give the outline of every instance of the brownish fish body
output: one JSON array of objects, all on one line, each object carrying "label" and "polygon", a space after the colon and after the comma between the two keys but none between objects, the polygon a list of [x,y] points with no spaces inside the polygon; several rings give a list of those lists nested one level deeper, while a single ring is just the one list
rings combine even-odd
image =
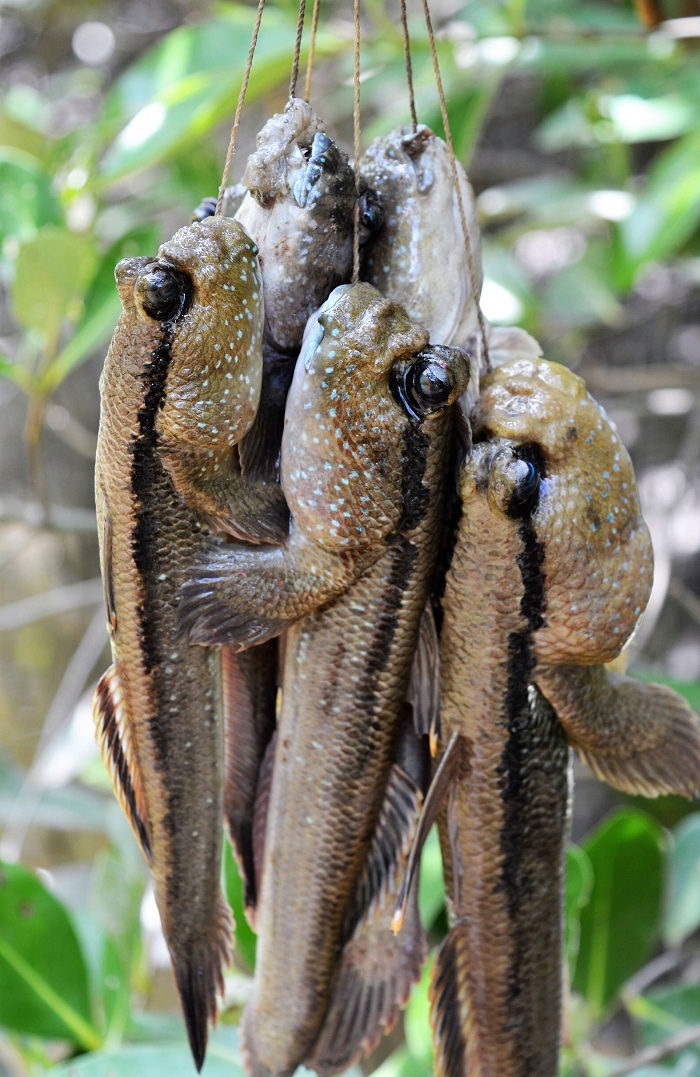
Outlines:
[{"label": "brownish fish body", "polygon": [[[185,589],[184,612],[198,639],[247,644],[307,615],[287,633],[282,711],[279,720],[267,822],[262,887],[257,916],[260,935],[254,996],[243,1023],[251,1073],[289,1074],[313,1049],[331,999],[333,973],[342,949],[384,885],[380,878],[363,900],[356,900],[390,786],[410,790],[403,805],[403,834],[414,825],[421,788],[405,770],[390,783],[418,628],[432,575],[446,475],[452,460],[458,409],[452,406],[467,386],[469,366],[464,352],[429,346],[426,332],[367,284],[337,289],[310,323],[289,396],[282,454],[282,482],[294,518],[288,543],[279,550],[242,551],[234,567],[223,550]],[[404,980],[414,977],[422,936],[392,1004],[377,1013],[377,1024],[390,1023],[407,990]],[[356,1027],[356,1052],[378,1030]],[[402,856],[400,839],[392,861]]]},{"label": "brownish fish body", "polygon": [[[461,474],[462,516],[443,598],[441,753],[447,751],[439,781],[449,784],[440,824],[453,925],[436,959],[431,995],[437,1074],[447,1077],[556,1077],[560,1029],[562,886],[568,798],[568,739],[597,770],[623,788],[685,792],[700,781],[700,739],[697,722],[687,707],[661,711],[662,699],[642,685],[634,699],[647,699],[646,713],[621,704],[635,682],[623,677],[617,683],[601,664],[617,655],[631,634],[648,599],[652,569],[651,545],[641,514],[630,460],[606,416],[571,371],[543,360],[523,359],[505,364],[486,379],[474,417],[475,447]],[[687,759],[677,767],[681,747]]]},{"label": "brownish fish body", "polygon": [[95,701],[97,733],[118,794],[151,868],[164,934],[170,951],[195,1063],[201,1068],[207,1041],[207,1021],[216,1017],[216,994],[223,986],[222,971],[229,959],[231,916],[219,888],[223,783],[223,741],[219,655],[190,645],[177,629],[178,591],[193,561],[206,547],[198,510],[225,517],[237,478],[231,449],[253,421],[260,390],[262,321],[261,286],[253,243],[238,224],[219,217],[179,231],[153,258],[121,261],[116,273],[123,309],[101,378],[102,407],[96,466],[96,494],[103,575],[114,663],[97,686]]}]

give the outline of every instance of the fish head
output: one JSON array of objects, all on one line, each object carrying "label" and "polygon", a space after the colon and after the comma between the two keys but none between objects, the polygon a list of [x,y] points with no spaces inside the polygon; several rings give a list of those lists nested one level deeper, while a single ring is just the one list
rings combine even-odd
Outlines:
[{"label": "fish head", "polygon": [[125,311],[147,330],[157,328],[170,357],[164,394],[179,412],[178,437],[184,442],[202,443],[206,426],[214,428],[213,434],[233,445],[248,431],[255,417],[260,395],[262,372],[262,333],[263,315],[262,284],[255,245],[238,222],[217,215],[178,230],[169,242],[162,244],[155,259],[129,259],[117,266],[118,285]]},{"label": "fish head", "polygon": [[[363,253],[363,277],[387,295],[404,305],[410,316],[428,327],[432,339],[463,346],[477,324],[477,302],[482,283],[481,242],[474,193],[459,162],[452,163],[447,145],[424,124],[399,128],[371,142],[360,164],[362,177],[376,192],[383,204],[383,224],[370,239]],[[476,296],[467,259],[455,185],[456,173],[468,231],[475,276]]]},{"label": "fish head", "polygon": [[535,651],[539,661],[548,664],[590,664],[609,661],[618,654],[635,629],[649,598],[653,574],[653,554],[648,530],[643,519],[631,460],[607,414],[587,391],[584,381],[565,367],[540,359],[527,358],[505,363],[485,379],[473,417],[475,439],[496,439],[497,448],[480,483],[494,512],[511,517],[515,526],[529,526],[541,551],[545,607],[544,624],[535,631]]},{"label": "fish head", "polygon": [[363,546],[382,541],[397,529],[404,515],[403,478],[405,469],[410,466],[411,433],[436,418],[457,400],[469,380],[469,357],[457,349],[430,347],[426,329],[412,322],[404,310],[365,282],[338,287],[309,322],[287,402],[281,460],[282,484],[293,517],[303,530],[323,546]]},{"label": "fish head", "polygon": [[[258,244],[265,289],[265,341],[273,350],[281,354],[297,354],[308,318],[316,311],[336,286],[350,279],[353,257],[353,225],[358,196],[356,177],[347,156],[323,129],[323,123],[307,102],[292,98],[284,112],[269,119],[258,136],[256,151],[249,158],[242,180],[248,191],[235,215]],[[380,226],[382,209],[373,193],[363,189],[359,195],[361,241]]]}]

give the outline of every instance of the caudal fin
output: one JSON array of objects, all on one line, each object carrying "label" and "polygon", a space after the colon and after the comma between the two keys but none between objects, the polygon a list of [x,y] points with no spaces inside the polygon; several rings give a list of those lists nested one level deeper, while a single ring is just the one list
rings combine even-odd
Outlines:
[{"label": "caudal fin", "polygon": [[207,1046],[209,1021],[215,1026],[218,1015],[217,997],[224,993],[224,969],[230,965],[233,922],[231,911],[224,897],[220,893],[216,913],[216,926],[213,939],[204,941],[185,954],[178,948],[171,953],[175,977],[190,1047],[196,1068],[200,1071],[204,1062]]}]

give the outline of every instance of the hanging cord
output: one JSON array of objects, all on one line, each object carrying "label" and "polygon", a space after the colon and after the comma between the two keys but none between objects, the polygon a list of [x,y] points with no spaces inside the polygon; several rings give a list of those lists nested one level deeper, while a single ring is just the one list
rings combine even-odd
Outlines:
[{"label": "hanging cord", "polygon": [[314,65],[316,40],[320,9],[320,0],[314,0],[311,30],[309,45],[306,76],[304,98],[308,102],[310,99],[312,74]]},{"label": "hanging cord", "polygon": [[354,141],[354,162],[356,194],[353,217],[353,271],[352,282],[357,283],[359,279],[360,265],[360,244],[359,240],[360,206],[360,175],[359,168],[360,144],[360,0],[354,0],[354,102],[353,119]]},{"label": "hanging cord", "polygon": [[220,215],[225,192],[235,148],[236,139],[251,70],[265,3],[265,0],[259,0],[255,22],[252,33],[251,40],[242,82],[235,113],[229,144],[216,206],[215,215]]},{"label": "hanging cord", "polygon": [[289,94],[290,100],[296,96],[296,89],[299,69],[299,65],[305,13],[306,0],[300,0],[294,53],[292,69],[290,81]]},{"label": "hanging cord", "polygon": [[431,18],[427,0],[422,1],[434,72],[439,98],[440,108],[448,149],[453,182],[456,194],[460,219],[464,237],[471,284],[477,307],[477,313],[486,371],[491,370],[487,341],[486,323],[478,300],[477,278],[472,249],[457,169],[457,164],[440,70]]},{"label": "hanging cord", "polygon": [[409,33],[407,19],[406,0],[402,0],[400,5],[405,65],[409,97],[409,103],[413,133],[415,134],[417,129],[417,118],[414,89]]}]

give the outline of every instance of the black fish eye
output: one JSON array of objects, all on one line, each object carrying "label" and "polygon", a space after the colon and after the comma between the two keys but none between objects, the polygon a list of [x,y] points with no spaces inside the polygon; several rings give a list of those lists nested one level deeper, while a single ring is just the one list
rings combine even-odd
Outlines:
[{"label": "black fish eye", "polygon": [[448,403],[454,389],[454,380],[451,372],[447,367],[423,354],[419,353],[417,360],[396,375],[392,381],[392,392],[413,418],[420,420],[443,407]]},{"label": "black fish eye", "polygon": [[452,381],[448,371],[438,363],[431,361],[421,361],[410,367],[407,373],[407,382],[413,394],[422,404],[432,408],[442,406],[449,398],[452,388]]},{"label": "black fish eye", "polygon": [[135,295],[145,313],[154,320],[163,321],[172,319],[180,312],[186,297],[186,291],[181,275],[163,266],[154,265],[147,268],[140,274],[135,283]]}]

